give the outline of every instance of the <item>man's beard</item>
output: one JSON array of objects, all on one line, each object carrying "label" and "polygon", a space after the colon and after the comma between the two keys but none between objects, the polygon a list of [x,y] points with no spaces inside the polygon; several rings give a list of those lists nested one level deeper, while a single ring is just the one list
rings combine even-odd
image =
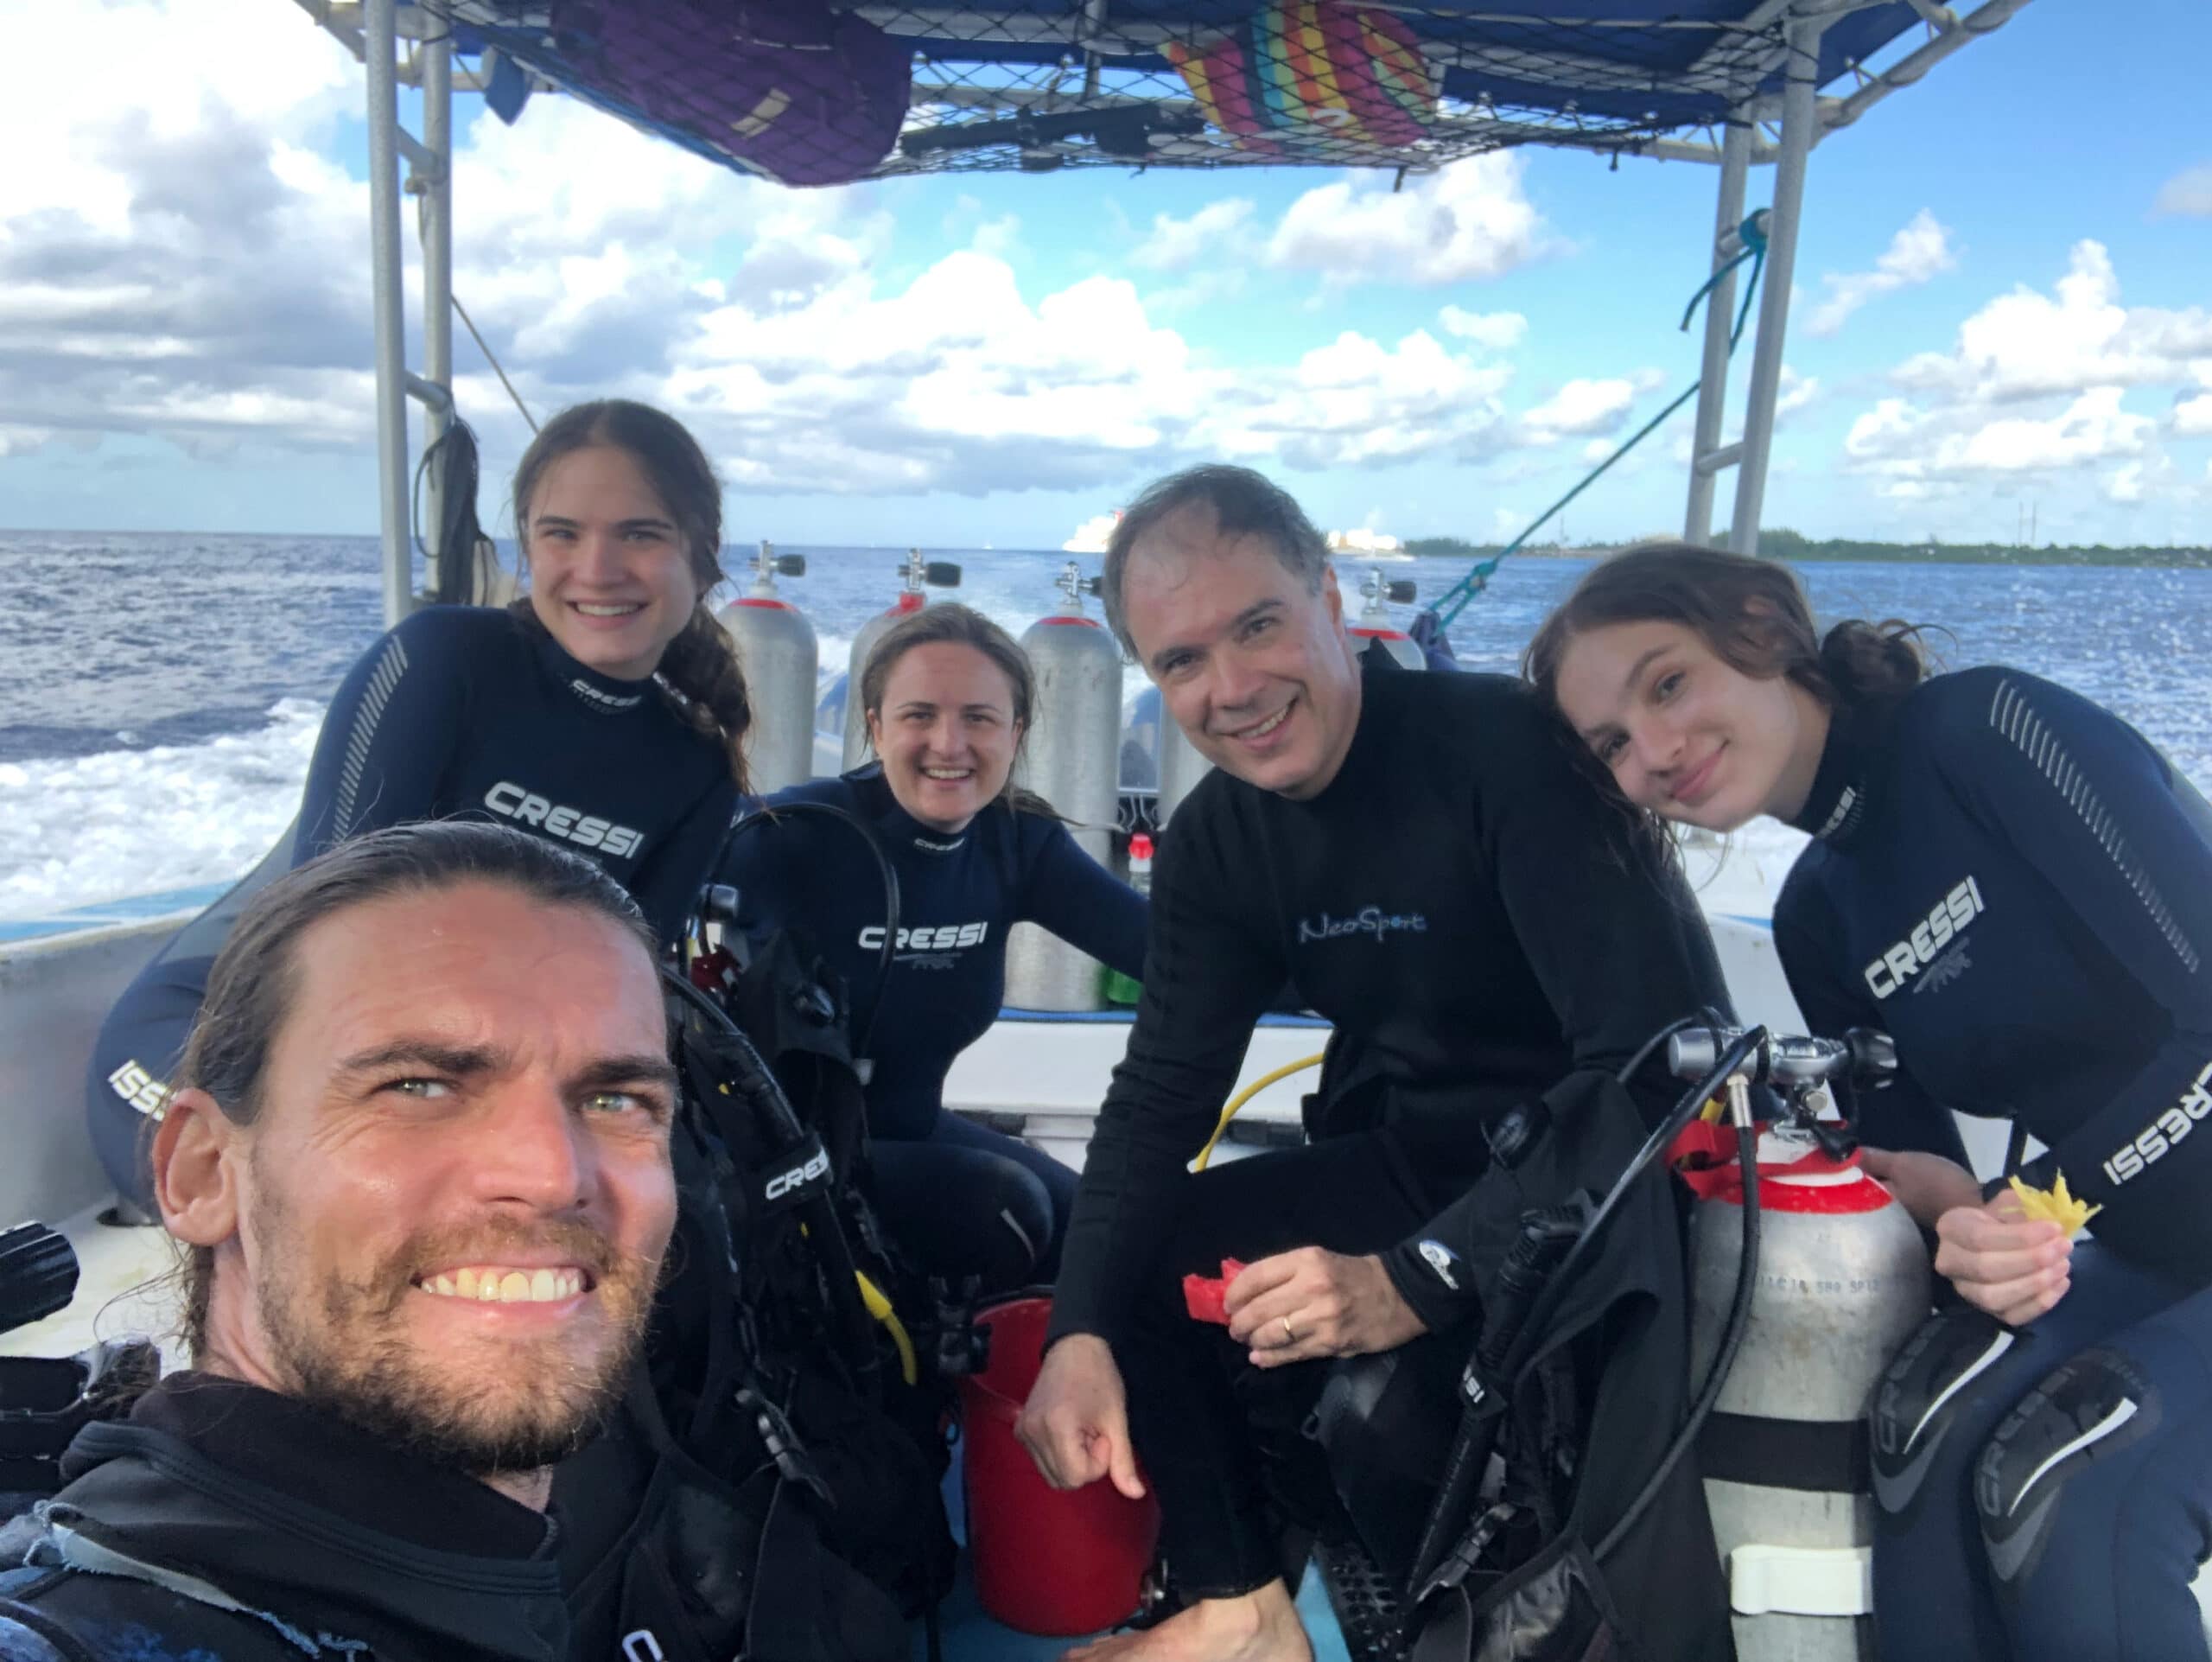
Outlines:
[{"label": "man's beard", "polygon": [[[275,1360],[299,1398],[320,1406],[378,1440],[442,1465],[478,1475],[537,1471],[575,1453],[595,1433],[619,1398],[650,1314],[656,1267],[650,1260],[619,1252],[602,1234],[579,1221],[546,1221],[528,1227],[507,1219],[488,1219],[478,1228],[414,1239],[364,1282],[331,1274],[317,1286],[303,1284],[296,1268],[303,1260],[283,1211],[264,1205],[257,1310]],[[464,1358],[435,1356],[404,1328],[402,1309],[417,1294],[413,1277],[447,1264],[502,1262],[501,1248],[553,1249],[587,1271],[606,1317],[594,1353],[580,1356],[557,1336],[512,1347],[511,1356],[493,1359],[497,1377],[466,1377]]]}]

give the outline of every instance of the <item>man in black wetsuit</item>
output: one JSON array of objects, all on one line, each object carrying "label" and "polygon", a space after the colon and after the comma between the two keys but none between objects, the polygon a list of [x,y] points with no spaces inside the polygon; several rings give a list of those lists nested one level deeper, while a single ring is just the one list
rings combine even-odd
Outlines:
[{"label": "man in black wetsuit", "polygon": [[[1611,1077],[1656,1028],[1705,1003],[1726,1004],[1708,935],[1679,876],[1596,793],[1540,706],[1504,677],[1406,672],[1354,658],[1322,538],[1287,495],[1246,469],[1203,467],[1157,483],[1124,514],[1106,557],[1108,614],[1213,772],[1178,807],[1156,868],[1142,1004],[1087,1157],[1056,1298],[1052,1346],[1020,1430],[1048,1481],[1068,1487],[1105,1478],[1140,1493],[1139,1454],[1163,1505],[1162,1555],[1189,1608],[1155,1628],[1094,1646],[1146,1658],[1293,1659],[1311,1655],[1284,1582],[1258,1441],[1303,1421],[1333,1359],[1393,1349],[1433,1331],[1462,1358],[1474,1336],[1476,1265],[1484,1226],[1471,1189],[1491,1160],[1488,1133],[1520,1107],[1656,1121],[1675,1092],[1656,1067],[1621,1088]],[[1240,1067],[1253,1025],[1287,978],[1338,1030],[1312,1145],[1188,1174]],[[1177,1279],[1233,1255],[1249,1264],[1230,1289],[1228,1339],[1183,1317]],[[1728,1637],[1700,1583],[1654,1655],[1725,1654]],[[1679,1245],[1663,1228],[1644,1249],[1675,1264]]]},{"label": "man in black wetsuit", "polygon": [[675,1088],[649,927],[612,877],[548,842],[506,828],[444,821],[384,831],[344,844],[261,890],[220,954],[153,1153],[156,1194],[167,1227],[190,1247],[186,1321],[194,1369],[168,1376],[122,1420],[88,1426],[64,1458],[67,1487],[49,1505],[0,1529],[0,1656],[10,1662],[251,1662],[372,1657],[378,1662],[563,1662],[570,1636],[547,1506],[552,1465],[587,1438],[630,1371],[677,1212],[668,1143]]}]

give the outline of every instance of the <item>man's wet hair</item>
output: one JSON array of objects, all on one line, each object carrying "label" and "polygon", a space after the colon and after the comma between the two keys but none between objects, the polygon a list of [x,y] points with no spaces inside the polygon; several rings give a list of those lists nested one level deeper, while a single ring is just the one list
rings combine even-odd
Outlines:
[{"label": "man's wet hair", "polygon": [[1139,655],[1128,631],[1122,602],[1126,564],[1136,544],[1166,519],[1187,509],[1203,507],[1210,510],[1220,537],[1257,535],[1267,540],[1283,565],[1298,577],[1308,594],[1319,592],[1329,565],[1326,539],[1290,494],[1254,469],[1227,464],[1201,464],[1173,473],[1148,486],[1125,511],[1109,538],[1103,572],[1102,597],[1109,627],[1132,659]]},{"label": "man's wet hair", "polygon": [[[504,887],[543,906],[577,908],[601,916],[638,943],[652,960],[658,952],[656,937],[639,907],[617,882],[593,863],[541,838],[507,826],[447,819],[394,826],[342,843],[270,882],[245,906],[211,969],[207,992],[175,1077],[175,1087],[203,1090],[233,1122],[250,1125],[263,1110],[262,1086],[274,1040],[289,1012],[298,975],[296,945],[306,931],[326,918],[371,902],[437,893],[474,882]],[[213,1249],[195,1246],[185,1268],[184,1337],[196,1354],[203,1347],[212,1277]]]}]

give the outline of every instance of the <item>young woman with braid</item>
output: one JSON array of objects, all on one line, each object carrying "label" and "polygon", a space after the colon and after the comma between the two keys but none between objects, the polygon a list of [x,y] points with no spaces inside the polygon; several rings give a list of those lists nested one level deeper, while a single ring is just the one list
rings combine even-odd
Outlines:
[{"label": "young woman with braid", "polygon": [[696,439],[670,415],[636,403],[610,399],[578,405],[552,418],[525,452],[513,481],[513,512],[531,589],[510,608],[434,607],[413,613],[371,646],[344,679],[324,720],[296,824],[257,871],[172,939],[123,994],[102,1027],[86,1087],[93,1143],[126,1202],[147,1200],[143,1127],[165,1100],[167,1081],[200,1006],[208,968],[246,897],[268,880],[346,838],[401,822],[459,817],[500,819],[591,856],[627,888],[664,940],[679,927],[713,860],[745,781],[741,746],[751,716],[741,670],[703,602],[720,579],[721,486]]}]

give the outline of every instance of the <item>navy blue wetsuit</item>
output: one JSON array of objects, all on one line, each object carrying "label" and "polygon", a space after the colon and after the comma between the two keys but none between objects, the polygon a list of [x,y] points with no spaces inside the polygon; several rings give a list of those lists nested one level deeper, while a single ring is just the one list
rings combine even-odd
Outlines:
[{"label": "navy blue wetsuit", "polygon": [[346,675],[327,712],[308,771],[298,820],[253,874],[172,939],[123,993],[102,1027],[87,1075],[92,1137],[117,1188],[143,1207],[149,1201],[143,1127],[158,1106],[200,1006],[210,966],[247,897],[266,882],[349,837],[408,821],[463,816],[504,819],[594,858],[626,887],[664,939],[681,927],[734,811],[737,792],[722,748],[685,723],[652,683],[614,680],[576,663],[536,622],[496,608],[440,607],[413,613],[370,648]]},{"label": "navy blue wetsuit", "polygon": [[1031,920],[1126,975],[1141,972],[1145,948],[1146,904],[1076,844],[1058,821],[995,801],[955,836],[923,825],[901,809],[876,764],[842,777],[793,786],[768,799],[766,806],[808,801],[842,807],[874,828],[899,876],[901,940],[887,982],[877,985],[886,897],[874,857],[857,834],[816,815],[751,828],[734,841],[720,876],[737,887],[748,927],[794,926],[847,981],[857,1009],[874,1011],[867,1053],[874,1068],[866,1090],[874,1200],[891,1232],[938,1274],[980,1273],[997,1285],[1056,1277],[1076,1174],[1027,1144],[944,1111],[943,1086],[952,1061],[996,1020],[1002,1001],[1007,931],[1015,921]]},{"label": "navy blue wetsuit", "polygon": [[2141,735],[2067,690],[2015,670],[1991,666],[1935,678],[1889,715],[1838,722],[1801,824],[1817,836],[1790,876],[1775,912],[1776,940],[1798,1002],[1815,1032],[1878,1026],[1897,1040],[1900,1078],[1863,1100],[1862,1134],[1874,1146],[1956,1148],[1947,1110],[2014,1117],[2050,1149],[2024,1175],[2047,1187],[2054,1172],[2103,1211],[2075,1252],[2072,1286],[2052,1312],[2017,1333],[1968,1309],[1938,1315],[1898,1353],[1872,1404],[1878,1500],[1876,1617],[1889,1656],[2204,1657],[2206,1642],[2189,1583],[2212,1533],[2212,809]]}]

